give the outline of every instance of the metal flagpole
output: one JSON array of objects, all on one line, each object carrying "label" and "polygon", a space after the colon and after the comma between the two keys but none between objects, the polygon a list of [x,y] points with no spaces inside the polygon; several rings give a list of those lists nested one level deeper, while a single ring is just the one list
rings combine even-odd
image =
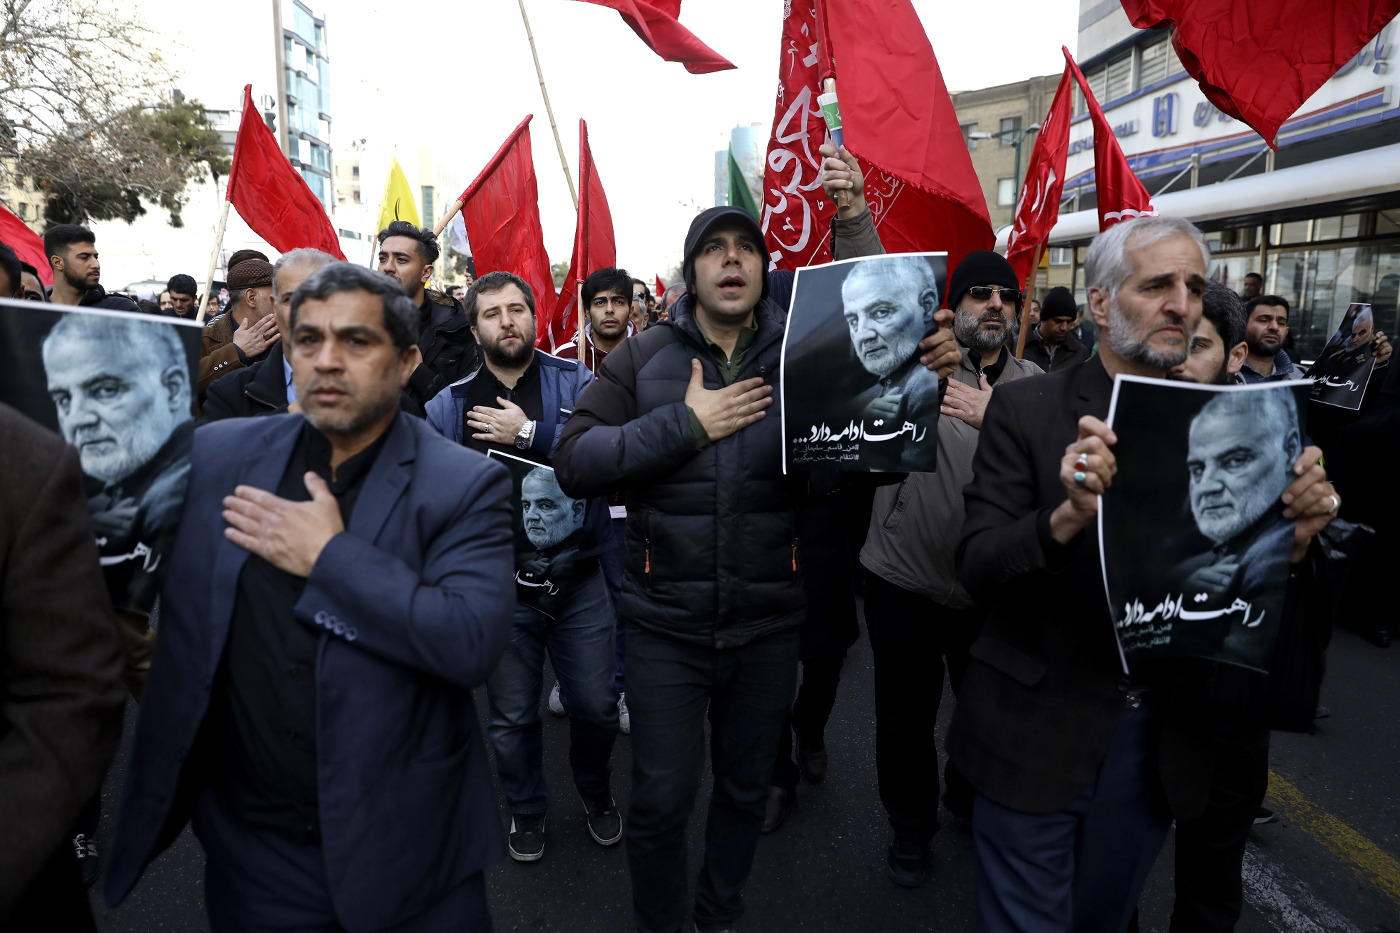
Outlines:
[{"label": "metal flagpole", "polygon": [[561,161],[574,205],[578,209],[578,197],[552,111],[527,14],[523,0],[518,0],[520,9],[525,26],[543,98]]},{"label": "metal flagpole", "polygon": [[207,272],[204,290],[200,298],[200,305],[194,322],[201,324],[204,322],[205,314],[212,286],[213,279],[231,205],[231,201],[225,197],[216,234],[216,239]]}]

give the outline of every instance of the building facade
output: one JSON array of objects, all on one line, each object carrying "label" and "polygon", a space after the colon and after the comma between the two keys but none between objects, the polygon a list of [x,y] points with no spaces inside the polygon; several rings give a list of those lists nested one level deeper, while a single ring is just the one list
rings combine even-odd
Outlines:
[{"label": "building facade", "polygon": [[335,202],[332,180],[330,65],[325,19],[315,14],[300,0],[281,0],[280,8],[281,45],[278,61],[282,75],[283,98],[278,103],[281,119],[277,130],[285,152],[330,214]]},{"label": "building facade", "polygon": [[[736,161],[748,182],[756,203],[762,204],[761,190],[764,171],[764,159],[770,130],[766,124],[756,122],[748,126],[735,126],[730,133],[729,147],[733,150]],[[729,181],[728,150],[715,151],[715,207],[728,205]]]},{"label": "building facade", "polygon": [[1031,78],[1027,80],[993,87],[951,93],[951,97],[973,166],[981,183],[994,230],[1011,224],[1015,204],[1036,138],[1035,129],[1050,107],[1060,76],[1056,74]]}]

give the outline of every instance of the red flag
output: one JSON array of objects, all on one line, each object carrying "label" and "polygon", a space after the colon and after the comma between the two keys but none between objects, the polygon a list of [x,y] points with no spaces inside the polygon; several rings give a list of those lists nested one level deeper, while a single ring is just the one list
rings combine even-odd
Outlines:
[{"label": "red flag", "polygon": [[251,229],[279,252],[306,247],[316,248],[344,260],[336,234],[322,204],[284,154],[272,132],[264,122],[251,97],[251,85],[245,85],[243,110],[227,184],[226,197]]},{"label": "red flag", "polygon": [[[21,219],[0,205],[0,241],[11,247],[20,260],[35,266],[42,284],[49,286],[53,286],[53,270],[46,256],[42,238],[36,234]],[[12,283],[17,287],[19,283]]]},{"label": "red flag", "polygon": [[524,279],[533,291],[536,305],[537,333],[544,334],[556,297],[548,257],[544,247],[538,209],[537,186],[528,127],[532,113],[520,123],[461,196],[463,216],[478,277],[493,271],[509,271]]},{"label": "red flag", "polygon": [[687,71],[697,75],[736,68],[733,64],[712,50],[685,27],[678,22],[681,0],[583,0],[619,11],[623,19],[650,48],[666,61],[683,63]]},{"label": "red flag", "polygon": [[574,352],[561,354],[571,358],[577,357],[578,308],[576,298],[582,282],[595,270],[616,266],[616,249],[612,221],[605,193],[589,147],[586,122],[580,118],[579,199],[574,247],[569,271],[547,326],[539,329],[536,346],[556,355],[572,346]]},{"label": "red flag", "polygon": [[1133,0],[1121,0],[1132,25],[1141,28],[1172,27],[1172,43],[1185,69],[1197,80],[1205,96],[1223,112],[1252,126],[1272,147],[1281,124],[1400,13],[1399,0]]},{"label": "red flag", "polygon": [[1018,282],[1024,283],[1030,273],[1037,248],[1045,243],[1057,219],[1066,170],[1072,105],[1073,76],[1067,63],[1048,113],[1042,124],[1031,156],[1009,238],[1006,256],[1016,273]]},{"label": "red flag", "polygon": [[822,56],[823,44],[815,39],[818,24],[807,4],[793,4],[784,28],[779,104],[766,163],[764,225],[771,254],[780,269],[830,260],[825,232],[834,209],[820,188],[820,157],[814,152],[827,133],[815,103],[823,58],[829,58],[837,82],[846,148],[863,163],[866,197],[887,252],[947,250],[950,273],[968,252],[991,248],[995,240],[983,193],[928,38],[909,0],[845,0],[816,6],[830,56]]},{"label": "red flag", "polygon": [[658,274],[655,278],[655,297],[659,299],[664,294],[666,287],[663,281]]},{"label": "red flag", "polygon": [[1061,48],[1068,64],[1086,99],[1092,120],[1095,155],[1095,182],[1097,205],[1101,232],[1116,222],[1141,216],[1156,216],[1158,212],[1145,188],[1130,167],[1100,106],[1091,91],[1081,71],[1066,48]]}]

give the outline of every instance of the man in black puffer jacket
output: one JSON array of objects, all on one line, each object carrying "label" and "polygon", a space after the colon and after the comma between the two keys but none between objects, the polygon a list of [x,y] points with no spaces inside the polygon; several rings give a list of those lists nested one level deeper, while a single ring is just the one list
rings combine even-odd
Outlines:
[{"label": "man in black puffer jacket", "polygon": [[[810,482],[807,474],[783,475],[777,377],[787,312],[769,297],[768,256],[759,226],[742,208],[708,209],[695,219],[686,238],[684,271],[688,292],[671,310],[671,318],[624,342],[607,357],[564,428],[553,462],[565,493],[581,499],[627,488],[626,572],[620,609],[627,626],[626,678],[632,729],[633,773],[627,839],[636,928],[643,933],[678,933],[685,919],[686,825],[702,777],[705,718],[710,721],[714,789],[707,820],[705,857],[695,892],[695,923],[701,933],[730,928],[743,912],[741,891],[749,872],[764,816],[773,761],[795,691],[799,647],[798,630],[806,615],[797,516]],[[921,345],[933,365],[953,336],[944,328]]]}]

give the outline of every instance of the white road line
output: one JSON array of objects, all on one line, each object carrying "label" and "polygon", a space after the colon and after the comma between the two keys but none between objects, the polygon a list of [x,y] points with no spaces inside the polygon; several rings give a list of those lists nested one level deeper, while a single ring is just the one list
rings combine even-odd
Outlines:
[{"label": "white road line", "polygon": [[1293,875],[1250,842],[1245,851],[1242,871],[1245,899],[1265,916],[1274,927],[1283,933],[1360,933],[1359,928],[1336,910],[1318,898],[1305,883]]}]

